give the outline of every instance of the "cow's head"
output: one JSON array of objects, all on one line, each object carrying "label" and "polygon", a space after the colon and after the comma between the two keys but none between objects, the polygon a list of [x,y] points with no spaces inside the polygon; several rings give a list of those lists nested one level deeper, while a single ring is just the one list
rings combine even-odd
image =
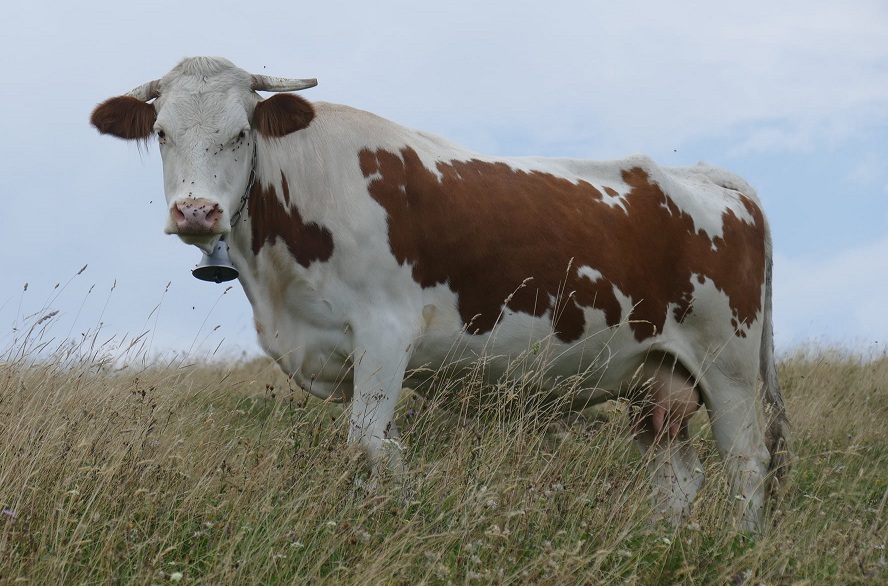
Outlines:
[{"label": "cow's head", "polygon": [[284,92],[303,89],[317,85],[315,79],[287,79],[251,74],[220,58],[187,58],[162,78],[142,85],[125,95],[111,98],[97,106],[90,120],[100,132],[125,139],[147,141],[152,135],[157,137],[163,162],[165,195],[170,210],[165,231],[210,252],[218,239],[229,232],[232,218],[242,206],[242,200],[249,184],[258,134],[264,137],[281,137],[307,127],[314,117],[314,110],[308,102],[295,95],[282,93],[263,100],[256,91]]}]

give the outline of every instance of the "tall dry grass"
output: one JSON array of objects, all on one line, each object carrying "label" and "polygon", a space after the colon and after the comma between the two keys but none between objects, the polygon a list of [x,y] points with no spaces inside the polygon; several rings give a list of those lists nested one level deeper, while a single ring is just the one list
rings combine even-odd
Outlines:
[{"label": "tall dry grass", "polygon": [[405,479],[389,479],[369,495],[360,487],[366,468],[360,455],[347,448],[345,423],[339,409],[294,391],[271,361],[189,364],[179,359],[152,366],[122,366],[90,347],[38,353],[38,328],[5,350],[0,366],[0,582],[44,584],[263,584],[286,583],[371,584],[715,584],[886,583],[888,477],[888,358],[864,360],[840,353],[790,356],[779,365],[794,433],[795,469],[762,537],[755,538],[734,525],[732,502],[703,417],[693,424],[708,478],[686,523],[679,528],[651,523],[648,480],[620,404],[612,404],[565,431],[543,412],[495,409],[475,421],[420,404],[406,396],[399,414],[410,472]]}]

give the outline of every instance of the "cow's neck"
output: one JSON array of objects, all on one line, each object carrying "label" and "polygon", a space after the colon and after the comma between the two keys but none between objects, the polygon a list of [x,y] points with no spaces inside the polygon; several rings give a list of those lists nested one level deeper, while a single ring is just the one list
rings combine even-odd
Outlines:
[{"label": "cow's neck", "polygon": [[253,144],[253,151],[249,179],[247,185],[236,210],[231,216],[230,225],[232,229],[240,218],[249,199],[256,177],[257,146],[256,141],[254,137]]}]

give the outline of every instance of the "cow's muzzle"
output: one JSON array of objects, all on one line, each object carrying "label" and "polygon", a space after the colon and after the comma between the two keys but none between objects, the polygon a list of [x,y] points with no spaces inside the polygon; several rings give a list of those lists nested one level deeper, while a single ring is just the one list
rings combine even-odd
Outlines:
[{"label": "cow's muzzle", "polygon": [[223,233],[221,221],[224,214],[219,204],[207,199],[197,198],[178,201],[170,208],[170,222],[171,232],[180,236],[209,236]]}]

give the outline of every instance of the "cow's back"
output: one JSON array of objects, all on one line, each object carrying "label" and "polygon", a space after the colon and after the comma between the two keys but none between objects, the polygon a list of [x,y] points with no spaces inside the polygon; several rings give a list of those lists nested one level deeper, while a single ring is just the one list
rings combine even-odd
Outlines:
[{"label": "cow's back", "polygon": [[423,290],[426,328],[413,362],[431,364],[483,353],[513,357],[552,342],[563,366],[551,365],[557,374],[574,373],[617,352],[639,355],[650,348],[706,338],[707,344],[757,334],[756,321],[761,310],[767,231],[755,194],[739,178],[708,166],[664,170],[642,156],[607,162],[535,158],[506,159],[486,157],[427,140],[425,135],[398,148],[362,148],[358,159],[371,198],[386,210],[389,249],[399,264],[410,267],[414,283]]}]

